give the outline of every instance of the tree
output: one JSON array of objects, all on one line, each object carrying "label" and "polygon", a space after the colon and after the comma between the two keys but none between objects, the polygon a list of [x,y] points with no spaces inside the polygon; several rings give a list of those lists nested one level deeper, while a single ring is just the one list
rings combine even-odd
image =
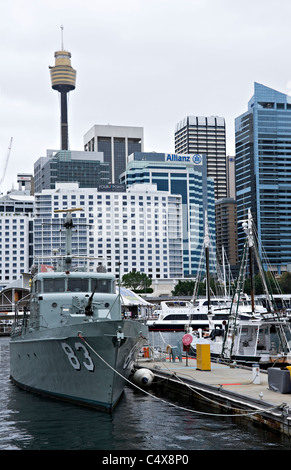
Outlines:
[{"label": "tree", "polygon": [[179,280],[174,289],[172,292],[173,296],[190,296],[193,294],[194,290],[195,282],[191,280],[187,281],[183,281]]},{"label": "tree", "polygon": [[291,273],[289,272],[284,272],[280,277],[279,282],[282,292],[286,294],[291,293]]},{"label": "tree", "polygon": [[[272,273],[268,271],[269,272],[265,272],[265,276],[264,276],[267,286],[269,292],[273,294],[279,293],[278,292],[278,291],[274,277]],[[260,295],[265,294],[265,291],[261,276],[262,275],[258,274],[254,276],[254,294],[256,295]],[[251,293],[251,283],[250,278],[246,278],[244,284],[244,291],[247,295]],[[280,284],[280,279],[279,282]]]},{"label": "tree", "polygon": [[132,271],[122,276],[122,285],[134,291],[144,291],[144,292],[148,291],[152,283],[152,281],[145,273],[141,273],[137,271]]},{"label": "tree", "polygon": [[[183,281],[179,280],[174,289],[172,292],[173,297],[174,296],[192,296],[194,292],[196,281],[190,280],[185,280]],[[206,281],[207,280],[199,282],[197,293],[197,296],[206,296]],[[216,283],[215,281],[212,277],[210,280],[210,287],[212,291],[212,292],[216,292]]]}]

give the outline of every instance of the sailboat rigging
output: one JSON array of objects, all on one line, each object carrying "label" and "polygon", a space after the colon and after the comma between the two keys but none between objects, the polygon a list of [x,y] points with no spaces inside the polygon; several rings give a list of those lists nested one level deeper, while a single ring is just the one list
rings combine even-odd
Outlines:
[{"label": "sailboat rigging", "polygon": [[[271,294],[268,290],[264,272],[255,241],[253,231],[253,219],[249,210],[247,220],[243,221],[243,227],[246,234],[246,238],[235,291],[232,298],[228,321],[225,328],[220,336],[212,333],[209,338],[203,338],[193,334],[192,349],[196,353],[196,344],[205,342],[209,344],[212,356],[223,360],[230,361],[234,360],[240,363],[249,363],[259,362],[260,366],[267,367],[270,365],[285,364],[291,363],[291,331],[290,324],[286,319],[281,317],[275,309]],[[254,288],[251,280],[251,317],[247,320],[243,320],[240,316],[239,311],[246,271],[246,264],[249,257],[250,274],[253,278],[254,270],[253,272],[254,261],[256,261],[259,271],[263,280],[264,289],[269,308],[258,317],[255,311]]]}]

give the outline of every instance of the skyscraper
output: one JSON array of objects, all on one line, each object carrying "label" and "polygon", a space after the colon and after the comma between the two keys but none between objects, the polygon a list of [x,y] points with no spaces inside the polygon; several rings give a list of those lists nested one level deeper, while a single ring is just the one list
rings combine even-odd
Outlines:
[{"label": "skyscraper", "polygon": [[188,116],[178,123],[175,130],[175,152],[182,154],[205,154],[207,159],[207,176],[214,178],[215,190],[215,200],[227,197],[226,157],[226,135],[225,122],[224,118],[216,116],[205,117],[203,116]]},{"label": "skyscraper", "polygon": [[223,265],[223,264],[228,265],[231,270],[234,277],[237,277],[238,258],[237,239],[237,218],[236,201],[232,198],[218,199],[215,204],[216,226],[217,260],[218,264]]},{"label": "skyscraper", "polygon": [[259,243],[263,245],[272,271],[279,273],[290,269],[291,257],[291,239],[290,235],[291,217],[291,98],[285,94],[279,92],[255,82],[253,95],[248,104],[248,110],[235,119],[236,157],[235,161],[236,169],[236,185],[237,215],[239,227],[239,249],[241,250],[244,236],[241,230],[241,221],[247,217],[247,210],[251,210],[257,228]]},{"label": "skyscraper", "polygon": [[128,157],[131,153],[143,151],[143,128],[139,127],[118,126],[104,125],[95,125],[84,135],[84,149],[87,151],[104,152],[104,162],[110,163],[110,183],[119,183],[119,176],[125,171]]}]

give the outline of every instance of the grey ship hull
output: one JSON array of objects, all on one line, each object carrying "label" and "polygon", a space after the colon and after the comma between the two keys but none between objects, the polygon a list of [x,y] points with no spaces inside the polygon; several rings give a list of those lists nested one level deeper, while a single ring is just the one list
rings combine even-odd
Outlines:
[{"label": "grey ship hull", "polygon": [[131,372],[134,360],[145,342],[147,334],[147,327],[139,322],[130,320],[102,320],[54,328],[47,330],[27,332],[26,334],[13,334],[10,344],[10,373],[12,381],[23,388],[44,395],[110,412],[114,409],[123,392],[125,383]]}]

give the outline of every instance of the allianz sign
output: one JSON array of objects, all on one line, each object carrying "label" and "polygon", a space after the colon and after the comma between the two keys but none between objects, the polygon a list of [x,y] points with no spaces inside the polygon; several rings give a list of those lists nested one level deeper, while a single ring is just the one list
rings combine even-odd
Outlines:
[{"label": "allianz sign", "polygon": [[196,165],[202,165],[202,156],[201,154],[187,155],[167,154],[165,154],[165,161],[180,162],[187,162],[192,163]]}]

